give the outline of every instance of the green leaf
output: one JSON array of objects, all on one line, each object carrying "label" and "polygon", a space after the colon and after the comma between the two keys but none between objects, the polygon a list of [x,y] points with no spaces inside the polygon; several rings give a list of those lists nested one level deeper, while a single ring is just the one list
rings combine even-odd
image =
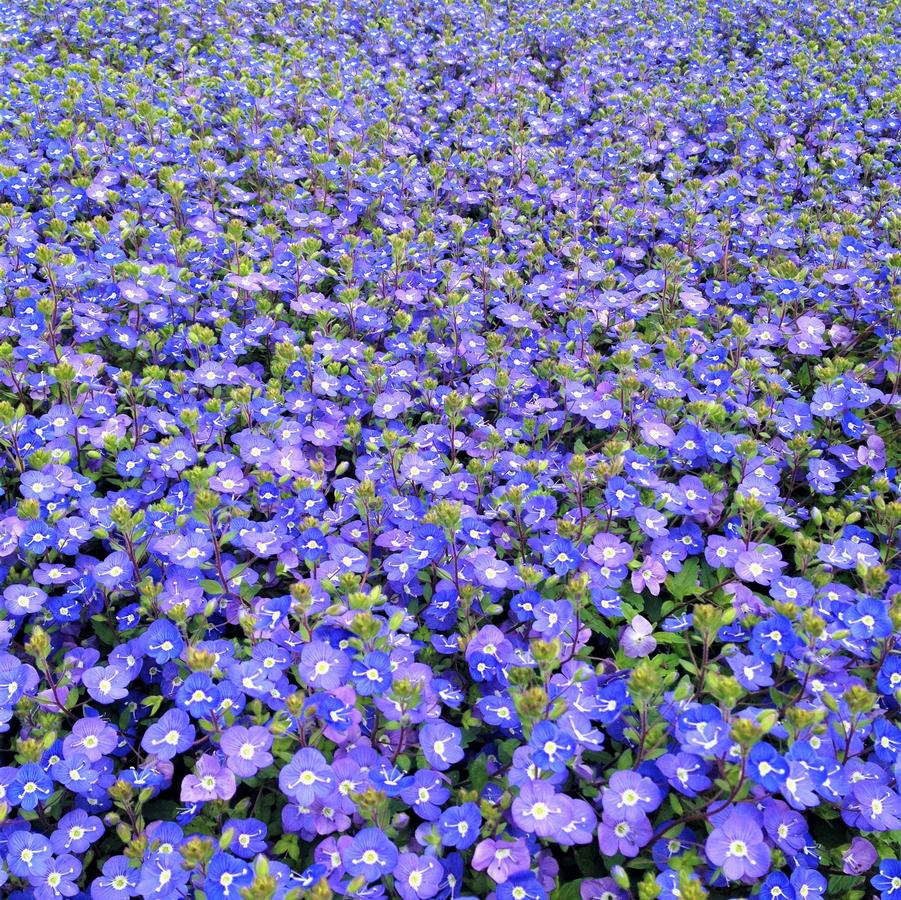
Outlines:
[{"label": "green leaf", "polygon": [[154,695],[141,700],[142,704],[150,708],[152,717],[156,715],[163,700],[162,695]]},{"label": "green leaf", "polygon": [[470,777],[473,789],[481,793],[487,784],[489,778],[487,764],[487,756],[480,753],[469,767]]},{"label": "green leaf", "polygon": [[519,745],[519,741],[514,738],[503,741],[498,746],[498,755],[501,762],[507,764],[512,761],[513,754]]},{"label": "green leaf", "polygon": [[671,645],[679,647],[684,647],[686,643],[686,639],[683,635],[676,633],[666,633],[668,632],[659,633],[655,632],[654,636],[658,644]]},{"label": "green leaf", "polygon": [[554,900],[581,900],[581,886],[583,879],[569,882],[563,885],[553,893]]},{"label": "green leaf", "polygon": [[697,584],[698,562],[696,558],[690,558],[684,564],[680,571],[668,577],[666,581],[666,587],[668,591],[675,599],[680,601],[689,596],[694,596],[701,593],[701,587]]},{"label": "green leaf", "polygon": [[117,643],[117,639],[115,634],[103,615],[94,615],[92,619],[95,634],[107,645],[113,645]]},{"label": "green leaf", "polygon": [[249,566],[251,562],[247,561],[236,566],[231,569],[227,574],[227,576],[230,581],[235,578],[239,577]]},{"label": "green leaf", "polygon": [[578,870],[586,877],[597,877],[606,874],[606,870],[603,865],[602,858],[598,852],[596,844],[578,846],[574,852]]},{"label": "green leaf", "polygon": [[856,876],[842,875],[834,875],[829,880],[828,888],[830,896],[842,896],[847,894],[851,889],[860,884],[860,878]]}]

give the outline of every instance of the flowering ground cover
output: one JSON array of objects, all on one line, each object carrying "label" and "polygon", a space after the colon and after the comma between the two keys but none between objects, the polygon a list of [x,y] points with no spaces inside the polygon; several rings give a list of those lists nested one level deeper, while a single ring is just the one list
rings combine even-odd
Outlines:
[{"label": "flowering ground cover", "polygon": [[901,447],[901,4],[876,0],[636,0],[260,2],[256,0],[5,0],[0,6],[0,894],[14,898],[269,900],[308,897],[529,900],[901,898],[901,580],[898,458]]}]

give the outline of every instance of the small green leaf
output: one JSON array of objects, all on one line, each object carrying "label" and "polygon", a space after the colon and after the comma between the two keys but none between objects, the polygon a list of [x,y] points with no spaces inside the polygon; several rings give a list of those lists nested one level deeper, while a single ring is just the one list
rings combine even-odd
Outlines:
[{"label": "small green leaf", "polygon": [[701,588],[697,583],[698,563],[697,559],[691,558],[685,562],[681,570],[667,578],[666,585],[667,590],[675,599],[680,601],[689,596],[694,596],[701,593]]},{"label": "small green leaf", "polygon": [[554,900],[581,900],[581,886],[583,879],[568,882],[555,891],[553,895]]}]

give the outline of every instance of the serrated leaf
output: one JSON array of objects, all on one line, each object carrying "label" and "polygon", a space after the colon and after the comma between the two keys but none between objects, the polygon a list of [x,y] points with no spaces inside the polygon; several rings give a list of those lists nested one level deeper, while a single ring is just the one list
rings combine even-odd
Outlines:
[{"label": "serrated leaf", "polygon": [[683,565],[680,571],[668,577],[666,581],[666,589],[676,600],[681,601],[690,596],[694,596],[701,593],[701,587],[697,584],[698,562],[696,558],[689,558]]}]

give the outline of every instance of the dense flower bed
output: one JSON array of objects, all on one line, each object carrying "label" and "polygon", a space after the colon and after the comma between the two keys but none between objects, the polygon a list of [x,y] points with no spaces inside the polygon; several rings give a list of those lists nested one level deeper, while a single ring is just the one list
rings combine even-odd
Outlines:
[{"label": "dense flower bed", "polygon": [[0,442],[3,492],[0,513],[0,892],[15,898],[267,900],[304,897],[497,898],[901,898],[899,458],[901,322],[901,5],[870,0],[650,0],[260,2],[195,0],[5,0],[0,7]]}]

